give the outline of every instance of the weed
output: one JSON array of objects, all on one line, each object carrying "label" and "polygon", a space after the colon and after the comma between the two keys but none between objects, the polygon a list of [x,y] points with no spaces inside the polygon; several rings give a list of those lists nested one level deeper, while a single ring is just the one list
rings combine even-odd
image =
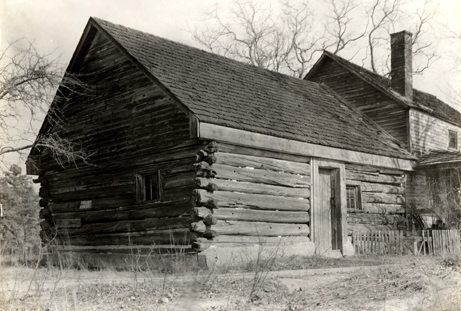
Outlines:
[{"label": "weed", "polygon": [[443,266],[451,268],[455,270],[460,271],[461,269],[461,255],[457,254],[446,254],[448,255],[444,255],[441,259],[442,263]]}]

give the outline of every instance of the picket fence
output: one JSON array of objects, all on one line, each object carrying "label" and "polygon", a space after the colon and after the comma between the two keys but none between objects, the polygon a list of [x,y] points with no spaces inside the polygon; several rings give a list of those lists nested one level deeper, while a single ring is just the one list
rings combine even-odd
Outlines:
[{"label": "picket fence", "polygon": [[376,254],[399,255],[409,254],[422,255],[440,255],[452,253],[461,253],[461,231],[452,229],[446,230],[440,230],[431,229],[422,231],[420,235],[405,236],[404,231],[381,231],[359,232],[353,232],[352,237],[352,242],[355,248],[356,254]]}]

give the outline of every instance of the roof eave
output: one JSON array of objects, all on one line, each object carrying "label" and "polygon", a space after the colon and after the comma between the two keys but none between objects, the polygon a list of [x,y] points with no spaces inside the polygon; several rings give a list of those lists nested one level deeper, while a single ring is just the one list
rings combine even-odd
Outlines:
[{"label": "roof eave", "polygon": [[228,127],[209,123],[200,122],[200,139],[210,139],[222,142],[243,146],[278,152],[283,151],[296,155],[300,155],[359,164],[398,169],[405,171],[412,171],[416,162],[413,158],[401,157],[395,157],[350,150],[298,141],[255,132]]}]

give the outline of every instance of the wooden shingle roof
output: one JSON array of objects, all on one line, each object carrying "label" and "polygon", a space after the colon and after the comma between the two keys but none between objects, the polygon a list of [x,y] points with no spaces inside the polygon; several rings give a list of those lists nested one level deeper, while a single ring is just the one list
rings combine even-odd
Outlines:
[{"label": "wooden shingle roof", "polygon": [[435,117],[458,126],[461,126],[461,112],[442,101],[435,96],[413,88],[413,101],[409,101],[391,88],[391,83],[390,79],[375,73],[367,69],[353,63],[339,56],[325,50],[324,53],[304,79],[308,79],[310,75],[314,74],[317,67],[320,66],[324,58],[328,57],[340,65],[361,78],[378,89],[382,91],[401,104],[405,106],[415,108],[423,111]]},{"label": "wooden shingle roof", "polygon": [[453,164],[457,163],[457,164],[461,163],[461,151],[439,150],[433,150],[428,153],[421,156],[418,161],[418,167],[424,167],[428,166]]},{"label": "wooden shingle roof", "polygon": [[393,138],[371,121],[352,108],[327,87],[246,64],[182,44],[96,18],[91,18],[89,23],[94,23],[140,64],[200,120],[198,121],[304,142],[368,153],[407,159],[415,159],[405,149],[401,148]]}]

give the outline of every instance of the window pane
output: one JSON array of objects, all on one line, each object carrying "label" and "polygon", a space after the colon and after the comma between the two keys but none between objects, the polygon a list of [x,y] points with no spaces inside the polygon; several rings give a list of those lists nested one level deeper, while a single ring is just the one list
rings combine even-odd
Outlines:
[{"label": "window pane", "polygon": [[151,175],[151,200],[158,200],[159,198],[159,185],[158,178],[158,174],[157,172]]},{"label": "window pane", "polygon": [[359,205],[360,200],[359,193],[359,187],[357,186],[348,186],[346,187],[347,201],[347,208],[352,209],[360,209],[360,203]]},{"label": "window pane", "polygon": [[457,132],[449,130],[449,148],[452,148],[456,149],[458,148],[457,137]]},{"label": "window pane", "polygon": [[145,194],[145,201],[152,200],[152,193],[151,176],[149,175],[145,176],[144,176]]},{"label": "window pane", "polygon": [[144,186],[143,190],[144,192],[144,196],[143,196],[145,201],[155,201],[159,199],[159,185],[158,176],[159,176],[158,172],[152,174],[143,176],[144,182]]}]

